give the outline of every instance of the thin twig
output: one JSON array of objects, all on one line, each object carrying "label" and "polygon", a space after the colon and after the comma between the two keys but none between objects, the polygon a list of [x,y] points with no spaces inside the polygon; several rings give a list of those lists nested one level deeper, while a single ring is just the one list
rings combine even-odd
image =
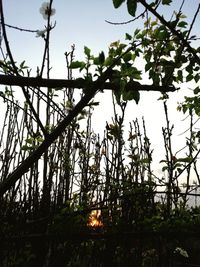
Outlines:
[{"label": "thin twig", "polygon": [[[35,33],[39,30],[34,30],[26,29],[19,27],[11,25],[5,23],[5,26],[13,29],[26,32]],[[1,24],[1,20],[0,22]]]},{"label": "thin twig", "polygon": [[143,17],[146,11],[146,10],[143,12],[135,18],[124,22],[113,22],[106,20],[104,21],[107,23],[114,25],[123,25],[128,24],[133,22],[141,17]]}]

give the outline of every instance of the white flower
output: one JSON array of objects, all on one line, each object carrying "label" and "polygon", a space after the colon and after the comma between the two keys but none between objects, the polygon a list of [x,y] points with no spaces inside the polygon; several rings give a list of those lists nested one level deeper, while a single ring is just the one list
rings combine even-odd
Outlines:
[{"label": "white flower", "polygon": [[45,34],[47,30],[45,29],[43,30],[37,30],[36,33],[36,37],[40,37],[44,38],[45,36]]},{"label": "white flower", "polygon": [[47,20],[49,15],[52,16],[56,13],[56,10],[53,8],[50,9],[50,3],[48,2],[43,2],[43,3],[39,10],[40,10],[40,12],[43,16],[44,19]]},{"label": "white flower", "polygon": [[186,250],[182,249],[184,248],[177,247],[174,251],[174,253],[178,254],[186,258],[189,258],[189,256]]}]

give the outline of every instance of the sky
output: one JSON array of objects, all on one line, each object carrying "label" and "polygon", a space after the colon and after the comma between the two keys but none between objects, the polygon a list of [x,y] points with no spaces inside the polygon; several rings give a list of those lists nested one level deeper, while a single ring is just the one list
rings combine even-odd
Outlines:
[{"label": "sky", "polygon": [[[109,44],[117,40],[124,41],[125,33],[133,33],[136,28],[142,27],[142,21],[137,21],[124,25],[116,26],[106,23],[105,20],[116,22],[124,22],[133,18],[128,14],[125,4],[118,9],[113,8],[112,0],[54,0],[53,6],[56,10],[56,14],[52,18],[52,22],[56,21],[56,26],[51,34],[51,42],[50,46],[51,58],[51,78],[66,78],[66,66],[64,53],[71,50],[71,45],[75,44],[75,52],[76,60],[80,60],[84,59],[83,46],[88,46],[95,55],[102,51],[108,51]],[[131,121],[137,118],[141,121],[143,116],[146,123],[147,134],[150,139],[156,160],[158,162],[165,157],[163,149],[162,127],[166,126],[164,115],[164,111],[162,102],[157,100],[160,96],[160,92],[142,92],[141,99],[137,106],[133,100],[128,105],[126,119],[126,126]],[[32,69],[31,76],[36,76],[36,68],[41,65],[44,43],[43,38],[37,38],[35,33],[22,32],[7,28],[9,43],[15,60],[19,63],[25,60],[27,65]],[[6,23],[15,26],[32,30],[43,30],[46,22],[38,11],[43,2],[39,0],[4,0],[4,14]],[[189,94],[188,85],[182,83],[180,91],[169,94],[170,98],[168,102],[169,110],[169,117],[172,124],[175,124],[173,140],[174,150],[178,150],[185,145],[185,138],[181,133],[185,131],[189,125],[182,114],[176,111],[177,103],[183,101],[184,95]],[[97,131],[103,133],[106,121],[111,122],[111,118],[113,114],[111,92],[104,92],[97,95],[94,100],[100,101],[100,106],[95,109],[93,120],[93,128]],[[183,11],[188,15],[188,20],[190,23],[199,1],[195,0],[186,0]],[[177,10],[182,1],[176,0],[172,8],[166,7],[163,11],[165,15],[170,18],[173,10]],[[141,83],[150,83],[145,75]],[[194,28],[195,33],[198,34],[197,28]]]}]

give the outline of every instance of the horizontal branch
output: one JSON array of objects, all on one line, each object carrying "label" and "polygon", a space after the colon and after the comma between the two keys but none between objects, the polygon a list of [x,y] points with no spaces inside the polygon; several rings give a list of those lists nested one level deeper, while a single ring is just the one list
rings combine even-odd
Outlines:
[{"label": "horizontal branch", "polygon": [[[76,89],[84,88],[88,87],[88,82],[87,82],[83,79],[68,80],[64,79],[45,79],[37,77],[36,78],[30,77],[25,77],[9,75],[0,75],[0,84],[4,85],[17,86],[25,86],[38,87],[59,88],[78,88]],[[171,92],[175,91],[177,89],[172,85],[168,86],[148,85],[143,85],[138,82],[134,81],[130,81],[126,86],[126,90],[150,91]],[[120,86],[110,82],[105,82],[103,88],[100,89],[113,90],[118,90]],[[92,82],[92,87],[98,90],[97,86],[99,85],[99,82]]]}]

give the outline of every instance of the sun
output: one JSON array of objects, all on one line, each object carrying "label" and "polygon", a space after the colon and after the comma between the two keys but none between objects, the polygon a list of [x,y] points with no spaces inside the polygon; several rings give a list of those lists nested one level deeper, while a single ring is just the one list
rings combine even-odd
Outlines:
[{"label": "sun", "polygon": [[101,211],[99,210],[92,210],[89,217],[87,225],[92,228],[98,228],[103,227],[103,224],[101,220]]}]

